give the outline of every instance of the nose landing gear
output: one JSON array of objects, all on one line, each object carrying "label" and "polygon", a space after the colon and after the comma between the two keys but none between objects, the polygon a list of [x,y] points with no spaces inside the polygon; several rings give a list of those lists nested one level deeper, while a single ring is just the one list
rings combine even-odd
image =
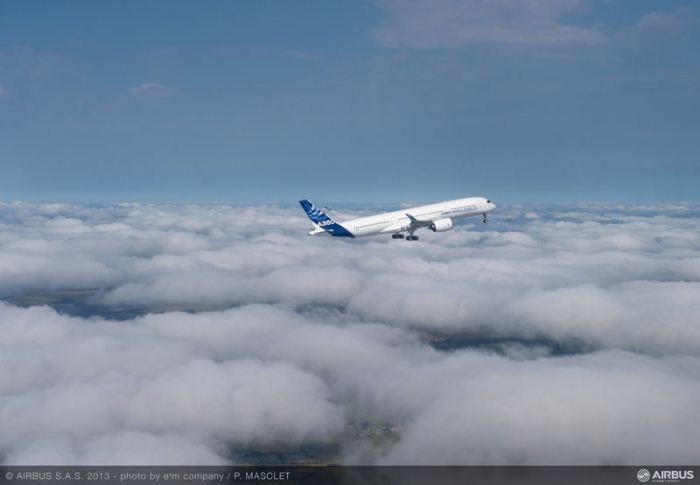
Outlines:
[{"label": "nose landing gear", "polygon": [[487,216],[485,212],[483,215],[483,219],[482,221],[483,223],[487,223]]}]

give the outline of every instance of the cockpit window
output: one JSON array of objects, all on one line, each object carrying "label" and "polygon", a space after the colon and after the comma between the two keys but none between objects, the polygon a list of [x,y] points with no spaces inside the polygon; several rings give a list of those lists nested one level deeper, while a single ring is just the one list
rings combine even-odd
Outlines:
[{"label": "cockpit window", "polygon": [[487,200],[487,203],[491,203],[491,201],[489,200]]}]

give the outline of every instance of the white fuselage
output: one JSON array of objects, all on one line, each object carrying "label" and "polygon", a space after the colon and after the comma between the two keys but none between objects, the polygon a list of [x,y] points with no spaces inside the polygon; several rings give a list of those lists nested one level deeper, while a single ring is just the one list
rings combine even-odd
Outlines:
[{"label": "white fuselage", "polygon": [[[415,230],[416,221],[427,226],[431,223],[444,219],[452,220],[477,215],[484,215],[495,208],[495,204],[482,197],[470,197],[408,208],[340,222],[355,237],[367,236],[379,234],[396,233]],[[414,218],[413,225],[410,216]]]}]

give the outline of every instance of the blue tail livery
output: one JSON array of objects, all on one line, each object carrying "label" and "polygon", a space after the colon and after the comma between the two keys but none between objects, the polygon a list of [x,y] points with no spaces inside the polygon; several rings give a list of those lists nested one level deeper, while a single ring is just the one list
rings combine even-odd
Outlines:
[{"label": "blue tail livery", "polygon": [[311,221],[319,228],[333,236],[338,237],[354,237],[354,235],[344,227],[333,220],[324,212],[308,200],[302,200],[298,202],[304,210]]}]

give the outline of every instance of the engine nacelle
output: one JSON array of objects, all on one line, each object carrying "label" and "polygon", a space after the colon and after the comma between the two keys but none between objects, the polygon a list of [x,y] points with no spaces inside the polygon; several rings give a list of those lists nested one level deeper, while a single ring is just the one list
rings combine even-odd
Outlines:
[{"label": "engine nacelle", "polygon": [[428,228],[434,232],[442,232],[447,231],[453,228],[453,223],[452,219],[448,218],[443,218],[445,219],[440,219],[433,222]]}]

